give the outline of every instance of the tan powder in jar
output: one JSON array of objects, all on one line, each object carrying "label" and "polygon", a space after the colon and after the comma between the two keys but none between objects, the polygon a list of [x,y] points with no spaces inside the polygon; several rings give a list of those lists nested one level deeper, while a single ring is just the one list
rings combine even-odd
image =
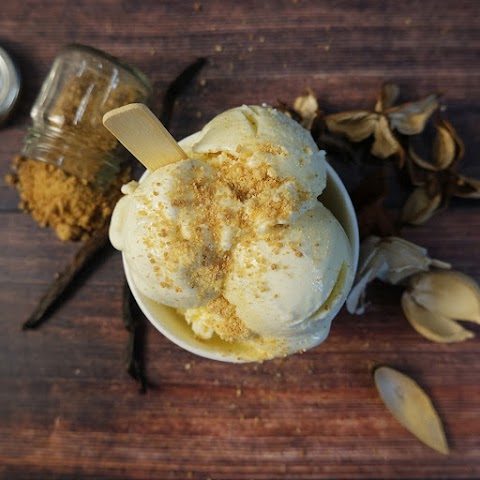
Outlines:
[{"label": "tan powder in jar", "polygon": [[19,207],[31,215],[43,227],[50,226],[61,240],[65,241],[85,239],[109,220],[114,206],[122,194],[120,188],[131,179],[131,169],[128,165],[120,172],[105,190],[94,186],[49,164],[18,156],[13,160],[14,172],[7,176],[7,182],[15,186],[19,192],[21,200]]}]

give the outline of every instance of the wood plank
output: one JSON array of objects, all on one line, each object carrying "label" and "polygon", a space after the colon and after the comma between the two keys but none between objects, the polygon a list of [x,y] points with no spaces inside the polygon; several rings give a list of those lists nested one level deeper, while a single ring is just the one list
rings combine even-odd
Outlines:
[{"label": "wood plank", "polygon": [[[64,244],[17,209],[18,194],[3,180],[30,124],[29,111],[56,54],[65,43],[83,42],[117,55],[143,70],[156,85],[152,109],[159,113],[163,95],[171,80],[194,59],[207,56],[207,63],[196,80],[176,102],[171,131],[177,140],[199,130],[205,122],[225,109],[245,103],[290,103],[308,87],[315,91],[325,112],[372,107],[382,81],[399,81],[403,99],[414,99],[435,91],[442,92],[447,114],[467,146],[462,171],[480,178],[478,126],[480,122],[480,24],[476,0],[405,2],[268,0],[190,2],[53,0],[34,2],[5,2],[0,15],[0,43],[15,55],[22,71],[25,86],[19,105],[9,122],[0,131],[0,478],[13,479],[181,479],[226,478],[230,479],[413,478],[480,478],[480,327],[468,324],[478,337],[459,345],[431,344],[413,331],[398,306],[402,288],[376,284],[368,291],[372,302],[366,315],[353,317],[342,310],[326,343],[304,354],[260,364],[232,365],[198,358],[171,343],[150,325],[146,325],[146,361],[148,378],[155,385],[143,396],[125,372],[126,333],[120,317],[123,275],[120,255],[109,247],[81,277],[49,322],[36,331],[21,332],[20,326],[55,274],[76,251],[78,244]],[[446,458],[415,441],[386,411],[373,386],[370,369],[376,362],[389,364],[414,377],[431,396],[445,424],[453,453]],[[480,219],[478,203],[455,200],[449,209],[433,217],[424,227],[404,229],[405,237],[428,248],[431,255],[480,280]]]}]

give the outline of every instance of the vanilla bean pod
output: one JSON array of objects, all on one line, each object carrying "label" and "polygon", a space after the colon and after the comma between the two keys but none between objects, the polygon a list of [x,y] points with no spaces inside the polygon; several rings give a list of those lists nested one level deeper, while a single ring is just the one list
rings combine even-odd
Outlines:
[{"label": "vanilla bean pod", "polygon": [[144,361],[144,357],[145,331],[143,319],[138,315],[133,314],[134,299],[127,282],[124,282],[122,300],[122,309],[124,326],[129,333],[129,337],[127,347],[127,373],[138,383],[140,393],[145,393],[147,388],[147,382],[145,374]]},{"label": "vanilla bean pod", "polygon": [[162,107],[160,118],[165,127],[169,128],[174,108],[175,102],[178,96],[180,96],[205,64],[207,60],[204,58],[199,58],[183,70],[169,86],[163,98]]},{"label": "vanilla bean pod", "polygon": [[64,292],[69,285],[76,276],[95,255],[98,251],[106,245],[108,240],[108,224],[105,225],[99,229],[90,237],[85,241],[73,258],[63,270],[55,276],[54,280],[50,285],[47,291],[41,299],[28,319],[22,326],[23,329],[32,329],[36,328],[46,321],[49,315],[61,299]]}]

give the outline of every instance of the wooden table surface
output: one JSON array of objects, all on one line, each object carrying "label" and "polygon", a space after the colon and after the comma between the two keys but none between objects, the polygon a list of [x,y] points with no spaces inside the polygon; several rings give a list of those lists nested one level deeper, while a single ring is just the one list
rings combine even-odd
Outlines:
[{"label": "wooden table surface", "polygon": [[[21,331],[21,326],[56,273],[69,259],[79,245],[61,243],[49,229],[42,229],[18,208],[18,195],[3,179],[20,148],[29,122],[29,110],[56,54],[65,43],[86,43],[120,57],[142,69],[155,84],[154,110],[159,109],[164,91],[179,72],[198,57],[207,57],[207,64],[177,102],[170,130],[177,139],[189,135],[222,110],[244,103],[290,103],[309,86],[320,98],[321,107],[330,112],[356,108],[371,108],[383,80],[398,81],[406,98],[414,99],[436,91],[443,92],[448,116],[467,145],[462,171],[480,178],[480,3],[475,0],[374,1],[358,0],[321,1],[295,0],[166,2],[125,0],[4,2],[0,10],[0,44],[16,57],[23,75],[23,95],[13,118],[0,132],[0,475],[1,479],[48,478],[162,479],[173,478],[217,479],[416,478],[480,478],[480,329],[473,326],[478,338],[456,345],[437,345],[419,336],[405,320],[399,306],[400,289],[378,286],[368,314],[354,317],[342,310],[326,343],[304,354],[261,364],[232,365],[199,358],[175,346],[148,324],[146,334],[146,363],[148,379],[155,385],[144,395],[139,394],[124,365],[127,336],[121,321],[122,269],[120,254],[108,247],[96,265],[83,274],[49,321],[36,331]],[[413,376],[430,394],[444,422],[452,451],[448,457],[438,454],[417,441],[388,414],[374,388],[369,368],[373,362],[387,363]],[[480,280],[480,203],[457,201],[422,227],[404,229],[404,236],[428,248],[431,255]]]}]

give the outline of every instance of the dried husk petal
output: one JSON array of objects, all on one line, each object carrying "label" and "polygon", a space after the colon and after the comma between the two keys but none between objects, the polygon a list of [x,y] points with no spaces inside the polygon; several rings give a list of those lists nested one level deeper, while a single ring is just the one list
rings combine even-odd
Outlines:
[{"label": "dried husk petal", "polygon": [[395,154],[403,155],[403,150],[400,144],[391,131],[386,117],[384,115],[379,116],[375,125],[374,134],[375,139],[371,149],[372,154],[380,158],[385,159]]},{"label": "dried husk petal", "polygon": [[469,321],[473,322],[480,323],[480,289],[477,283],[470,277],[458,271],[433,271],[418,274],[411,278],[410,285],[411,289],[410,294],[417,304],[438,315],[444,316],[452,319]]},{"label": "dried husk petal", "polygon": [[378,247],[381,251],[389,267],[377,275],[380,280],[394,285],[399,284],[411,276],[420,272],[427,272],[432,265],[438,268],[451,268],[451,265],[445,262],[429,258],[426,249],[420,246],[399,237],[385,237],[381,242]]},{"label": "dried husk petal", "polygon": [[343,134],[353,142],[359,142],[374,134],[376,122],[378,115],[371,112],[360,110],[344,112],[326,116],[325,121],[328,129],[333,133],[339,133]]},{"label": "dried husk petal", "polygon": [[450,268],[450,264],[437,260],[429,258],[426,249],[399,237],[392,236],[382,238],[372,235],[362,241],[360,248],[359,264],[354,285],[349,294],[346,303],[347,311],[352,314],[364,314],[367,306],[366,297],[366,290],[370,282],[377,278],[387,283],[396,285],[401,283],[414,274],[427,271],[432,267],[443,268]]},{"label": "dried husk petal", "polygon": [[356,282],[349,294],[346,301],[346,305],[347,311],[351,314],[355,314],[360,315],[365,313],[367,305],[366,298],[366,290],[368,285],[376,276],[376,272],[375,267],[366,271]]},{"label": "dried husk petal", "polygon": [[[425,187],[429,179],[429,175],[431,171],[427,166],[427,168],[423,168],[416,163],[411,154],[410,147],[408,149],[408,153],[405,157],[407,169],[408,174],[410,182],[413,187]],[[421,157],[419,157],[422,161]]]},{"label": "dried husk petal", "polygon": [[442,170],[447,168],[452,164],[456,157],[457,149],[456,143],[450,131],[443,123],[435,125],[437,132],[433,145],[432,156],[438,169]]},{"label": "dried husk petal", "polygon": [[426,123],[431,116],[439,107],[439,102],[438,95],[432,94],[416,102],[409,102],[399,106],[390,108],[386,112],[391,128],[396,130],[405,135],[413,135],[421,133],[424,129]]},{"label": "dried husk petal", "polygon": [[379,113],[393,106],[397,100],[400,92],[399,86],[392,82],[387,82],[382,85],[382,88],[379,97],[376,102],[374,110]]},{"label": "dried husk petal", "polygon": [[367,268],[363,268],[361,273],[357,277],[355,283],[350,292],[347,298],[346,305],[347,311],[352,314],[364,314],[367,306],[366,297],[366,291],[368,286],[373,280],[381,275],[388,267],[387,263],[383,255],[376,252],[369,263]]},{"label": "dried husk petal", "polygon": [[431,171],[436,171],[441,170],[439,166],[435,164],[432,164],[430,161],[426,160],[419,155],[415,150],[412,143],[411,139],[410,139],[408,147],[408,154],[409,156],[418,167]]},{"label": "dried husk petal", "polygon": [[443,130],[444,129],[448,131],[455,144],[456,150],[456,154],[452,164],[458,164],[463,157],[465,152],[464,144],[451,123],[445,118],[440,118],[436,123],[437,126],[441,126]]},{"label": "dried husk petal", "polygon": [[456,183],[454,189],[453,195],[457,197],[463,198],[480,199],[480,180],[475,179],[460,175],[458,175],[456,179]]},{"label": "dried husk petal", "polygon": [[380,238],[372,235],[362,241],[360,247],[358,268],[355,282],[347,298],[346,305],[347,311],[352,314],[361,314],[365,313],[366,307],[366,291],[368,284],[376,278],[380,271],[384,270],[387,266],[386,262],[383,256],[378,254],[378,245]]},{"label": "dried husk petal", "polygon": [[307,90],[305,95],[297,97],[294,102],[293,107],[296,113],[300,115],[301,119],[301,125],[306,129],[310,130],[316,117],[318,113],[318,104],[317,99],[311,90]]},{"label": "dried husk petal", "polygon": [[403,222],[415,225],[419,225],[423,224],[430,219],[439,207],[442,201],[442,195],[438,193],[431,195],[428,193],[426,188],[419,186],[414,189],[408,198],[404,205],[401,218]]},{"label": "dried husk petal", "polygon": [[407,319],[411,325],[419,334],[432,341],[440,343],[454,343],[461,342],[474,337],[474,334],[462,326],[456,321],[445,316],[434,313],[417,304],[408,291],[404,291],[401,302],[403,311]]},{"label": "dried husk petal", "polygon": [[464,153],[463,144],[450,123],[444,118],[436,121],[437,134],[431,162],[424,159],[416,153],[411,137],[409,141],[408,153],[406,160],[409,178],[412,185],[417,187],[411,194],[404,206],[402,214],[403,223],[423,224],[435,213],[441,209],[447,207],[452,196],[467,198],[480,198],[480,181],[457,174],[458,165]]},{"label": "dried husk petal", "polygon": [[430,399],[423,389],[413,380],[406,375],[390,367],[382,366],[375,369],[374,374],[374,382],[382,400],[387,408],[397,421],[427,446],[443,454],[449,454],[449,449],[442,423]]},{"label": "dried husk petal", "polygon": [[382,239],[378,236],[374,235],[370,235],[363,240],[360,245],[359,256],[359,262],[357,271],[362,274],[368,269],[372,269],[372,261],[378,254],[378,247]]}]

